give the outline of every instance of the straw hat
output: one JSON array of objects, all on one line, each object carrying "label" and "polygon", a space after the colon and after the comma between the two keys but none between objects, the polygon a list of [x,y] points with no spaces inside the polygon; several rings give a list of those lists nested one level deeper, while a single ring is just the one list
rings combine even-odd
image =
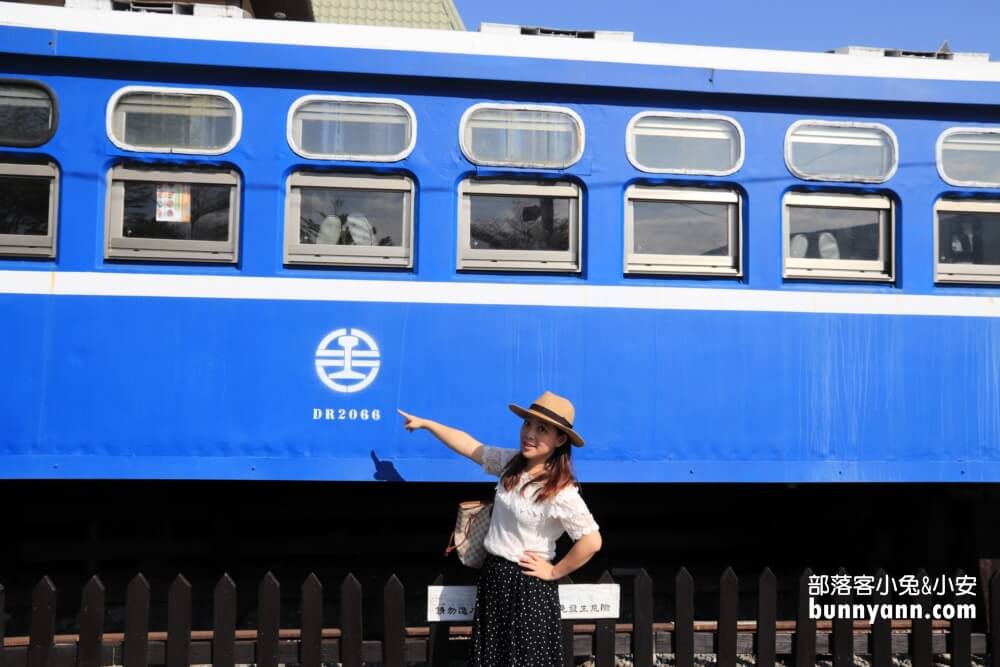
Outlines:
[{"label": "straw hat", "polygon": [[510,410],[522,418],[533,416],[558,428],[566,433],[573,445],[578,446],[584,446],[584,441],[573,429],[573,422],[575,415],[574,405],[567,399],[546,390],[542,395],[538,398],[526,409],[514,404],[509,405]]}]

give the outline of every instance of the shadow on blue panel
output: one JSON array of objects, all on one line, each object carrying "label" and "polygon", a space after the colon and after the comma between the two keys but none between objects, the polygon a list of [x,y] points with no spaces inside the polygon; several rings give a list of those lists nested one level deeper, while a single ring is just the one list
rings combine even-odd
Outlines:
[{"label": "shadow on blue panel", "polygon": [[378,481],[405,481],[395,468],[393,462],[380,460],[375,451],[371,450],[370,454],[375,466],[375,471],[372,479]]}]

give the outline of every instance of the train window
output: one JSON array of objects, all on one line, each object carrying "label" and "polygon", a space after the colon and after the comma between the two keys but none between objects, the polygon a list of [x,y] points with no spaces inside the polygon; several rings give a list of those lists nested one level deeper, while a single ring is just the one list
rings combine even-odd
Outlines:
[{"label": "train window", "polygon": [[202,154],[222,154],[232,149],[238,142],[241,130],[241,109],[233,96],[223,91],[214,90],[126,87],[116,92],[109,101],[107,115],[107,130],[110,140],[120,148],[133,151]]},{"label": "train window", "polygon": [[1000,200],[943,199],[935,202],[936,281],[941,282],[1000,282]]},{"label": "train window", "polygon": [[877,195],[809,193],[787,193],[783,201],[783,213],[784,277],[887,281],[893,279],[893,207],[889,197]]},{"label": "train window", "polygon": [[1000,128],[952,128],[942,133],[937,143],[937,162],[939,173],[942,179],[951,185],[979,187],[1000,187]]},{"label": "train window", "polygon": [[414,185],[412,180],[403,176],[339,175],[298,172],[292,174],[288,180],[286,204],[284,261],[289,264],[359,265],[412,267],[413,256],[412,249]]},{"label": "train window", "polygon": [[118,166],[111,170],[109,177],[105,254],[106,258],[222,262],[233,263],[237,261],[240,181],[236,172],[217,169],[160,169]]},{"label": "train window", "polygon": [[289,144],[296,153],[306,158],[388,162],[402,160],[410,154],[416,142],[416,119],[412,108],[401,100],[373,98],[352,98],[312,95],[301,98],[294,103],[289,111],[287,131]]},{"label": "train window", "polygon": [[730,175],[742,166],[744,152],[744,136],[741,128],[733,119],[722,116],[699,114],[679,114],[663,112],[641,112],[631,120],[627,129],[626,150],[629,160],[636,168],[646,172],[717,175]]},{"label": "train window", "polygon": [[460,125],[460,143],[462,151],[470,162],[482,165],[559,169],[568,167],[578,161],[582,154],[584,143],[584,130],[582,121],[578,115],[568,108],[527,105],[506,105],[478,104],[469,108],[462,117]]},{"label": "train window", "polygon": [[59,173],[57,167],[53,164],[0,163],[0,255],[15,256],[55,257],[56,233],[58,211]]},{"label": "train window", "polygon": [[539,182],[493,181],[470,179],[462,182],[459,187],[458,269],[528,270],[580,272],[580,188],[570,182]]},{"label": "train window", "polygon": [[11,146],[38,146],[48,141],[54,133],[56,124],[56,108],[53,95],[47,87],[37,83],[5,80],[0,80],[0,144]]},{"label": "train window", "polygon": [[740,196],[733,190],[632,186],[626,191],[625,212],[625,273],[667,273],[740,275]]},{"label": "train window", "polygon": [[785,158],[788,169],[797,177],[808,180],[842,181],[879,183],[888,180],[896,171],[898,160],[897,138],[887,126],[873,123],[857,123],[808,120],[795,122],[787,132],[785,143]]}]

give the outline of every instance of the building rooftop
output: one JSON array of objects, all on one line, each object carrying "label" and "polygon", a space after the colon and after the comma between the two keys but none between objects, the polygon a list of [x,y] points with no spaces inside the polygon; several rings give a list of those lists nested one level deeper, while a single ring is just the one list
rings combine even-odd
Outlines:
[{"label": "building rooftop", "polygon": [[452,0],[311,0],[315,22],[436,29],[465,30],[465,26]]}]

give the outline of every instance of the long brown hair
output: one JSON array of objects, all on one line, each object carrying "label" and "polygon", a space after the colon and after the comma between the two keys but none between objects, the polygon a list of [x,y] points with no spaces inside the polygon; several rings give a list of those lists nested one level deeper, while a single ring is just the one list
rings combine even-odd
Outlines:
[{"label": "long brown hair", "polygon": [[[572,446],[567,437],[563,444],[557,447],[546,461],[544,472],[532,480],[539,483],[541,487],[536,490],[533,498],[536,503],[540,503],[554,497],[564,488],[576,482],[571,463],[571,454]],[[504,469],[501,479],[504,489],[509,491],[515,487],[527,466],[527,461],[520,451],[512,457]],[[520,492],[524,494],[524,487]]]}]

